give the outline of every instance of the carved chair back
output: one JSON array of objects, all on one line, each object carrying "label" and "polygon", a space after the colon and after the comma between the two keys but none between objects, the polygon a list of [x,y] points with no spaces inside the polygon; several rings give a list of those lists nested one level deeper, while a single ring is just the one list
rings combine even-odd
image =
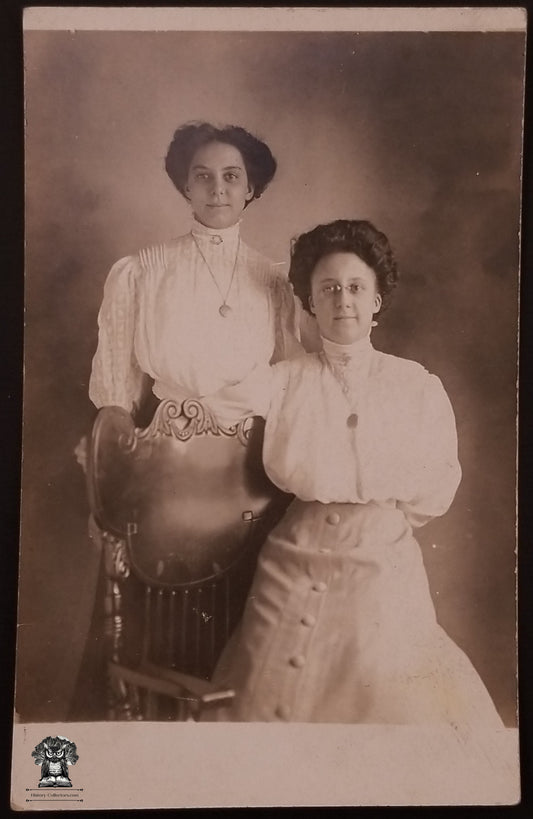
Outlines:
[{"label": "carved chair back", "polygon": [[[110,685],[108,711],[110,718],[183,718],[183,711],[166,691],[179,682],[175,673],[206,684],[228,636],[239,619],[253,573],[257,552],[269,531],[282,514],[291,498],[272,484],[264,472],[261,458],[263,422],[254,418],[230,428],[220,425],[201,403],[190,398],[180,406],[172,401],[161,401],[148,428],[136,428],[130,415],[120,407],[101,408],[92,431],[88,469],[88,492],[92,514],[103,535],[107,595],[105,603]],[[139,674],[158,680],[148,695],[140,695]],[[202,696],[209,698],[214,693],[201,687]]]}]

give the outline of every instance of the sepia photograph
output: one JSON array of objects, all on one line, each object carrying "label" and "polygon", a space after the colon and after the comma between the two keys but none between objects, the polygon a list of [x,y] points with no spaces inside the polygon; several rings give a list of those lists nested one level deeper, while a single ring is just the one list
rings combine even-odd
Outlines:
[{"label": "sepia photograph", "polygon": [[[25,136],[25,271],[24,420],[12,806],[19,810],[73,808],[319,805],[505,805],[520,802],[517,639],[517,391],[526,12],[522,9],[34,8],[24,12]],[[102,774],[103,743],[125,757]],[[152,752],[172,755],[166,779]]]}]

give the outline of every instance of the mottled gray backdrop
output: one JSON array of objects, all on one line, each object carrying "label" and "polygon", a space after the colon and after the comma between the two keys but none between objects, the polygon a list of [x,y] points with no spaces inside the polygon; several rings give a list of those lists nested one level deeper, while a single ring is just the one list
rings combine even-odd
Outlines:
[{"label": "mottled gray backdrop", "polygon": [[103,284],[112,262],[142,246],[171,238],[189,229],[188,209],[163,172],[163,159],[174,129],[186,120],[206,119],[243,125],[267,140],[279,162],[278,174],[262,199],[247,210],[243,224],[245,240],[277,261],[287,261],[290,237],[319,223],[342,217],[371,219],[389,235],[401,264],[402,280],[395,302],[374,333],[375,347],[420,361],[442,378],[456,412],[464,477],[451,511],[419,532],[440,622],[475,663],[507,724],[515,720],[515,406],[519,213],[524,35],[511,33],[209,33],[29,32],[25,36],[27,145],[27,237],[24,460],[17,708],[24,722],[65,719],[90,617],[97,566],[86,536],[87,507],[83,478],[72,451],[94,416],[86,393]]}]

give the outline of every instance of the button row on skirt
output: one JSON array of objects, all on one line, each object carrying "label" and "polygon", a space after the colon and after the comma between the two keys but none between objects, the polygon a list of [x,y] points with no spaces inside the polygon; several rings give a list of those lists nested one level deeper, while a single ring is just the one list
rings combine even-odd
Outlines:
[{"label": "button row on skirt", "polygon": [[[291,714],[291,710],[289,706],[285,704],[279,704],[275,710],[275,715],[279,718],[286,721],[290,719]],[[293,668],[300,669],[304,667],[307,661],[305,655],[301,654],[297,654],[290,657],[289,663]],[[311,628],[316,625],[317,617],[310,613],[304,613],[300,621],[306,627]],[[322,593],[326,591],[328,587],[327,583],[323,581],[317,581],[312,584],[312,589],[317,592]],[[333,520],[328,522],[338,523],[340,520],[338,513],[332,513],[329,517]],[[329,552],[331,549],[321,549],[320,552]]]}]

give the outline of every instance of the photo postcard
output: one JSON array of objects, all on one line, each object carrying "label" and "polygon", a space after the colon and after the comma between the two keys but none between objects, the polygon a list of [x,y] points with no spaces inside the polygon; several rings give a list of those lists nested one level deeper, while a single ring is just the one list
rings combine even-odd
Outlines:
[{"label": "photo postcard", "polygon": [[526,11],[519,8],[104,8],[35,6],[24,9],[25,201],[24,420],[17,655],[11,796],[13,810],[221,807],[515,805],[520,801],[517,641],[517,391]]}]

